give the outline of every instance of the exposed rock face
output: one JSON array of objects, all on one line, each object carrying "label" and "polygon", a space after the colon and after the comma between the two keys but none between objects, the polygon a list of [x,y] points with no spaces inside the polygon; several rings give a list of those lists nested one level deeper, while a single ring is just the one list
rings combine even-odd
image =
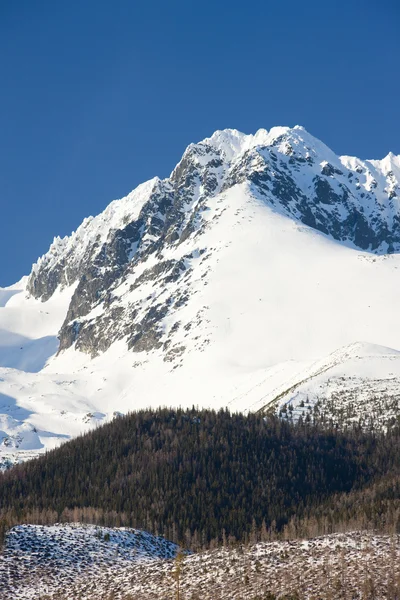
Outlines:
[{"label": "exposed rock face", "polygon": [[[218,131],[210,138],[188,148],[170,177],[164,180],[154,179],[140,186],[124,199],[113,202],[99,217],[87,219],[71,237],[55,240],[49,251],[34,267],[28,283],[29,294],[46,302],[58,288],[76,283],[76,288],[60,333],[60,351],[72,346],[93,356],[104,351],[116,340],[125,338],[132,351],[150,350],[164,346],[170,360],[182,352],[181,347],[175,348],[161,327],[161,321],[185,304],[190,294],[193,255],[184,244],[190,238],[196,239],[199,254],[211,249],[201,248],[201,233],[211,224],[204,217],[213,198],[219,196],[223,207],[224,191],[239,184],[247,187],[253,196],[264,201],[278,211],[335,239],[375,253],[390,253],[400,251],[400,217],[399,200],[400,158],[390,155],[382,161],[363,161],[347,157],[340,158],[300,127],[261,130],[254,136],[247,136],[234,130]],[[124,292],[140,290],[128,303],[124,299]]]}]

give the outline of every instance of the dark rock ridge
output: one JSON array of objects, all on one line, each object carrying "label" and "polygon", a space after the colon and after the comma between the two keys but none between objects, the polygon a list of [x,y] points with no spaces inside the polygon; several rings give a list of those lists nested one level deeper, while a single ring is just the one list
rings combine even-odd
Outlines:
[{"label": "dark rock ridge", "polygon": [[[125,199],[113,202],[99,217],[87,219],[72,237],[55,240],[48,253],[34,266],[28,282],[28,293],[45,302],[57,289],[74,284],[75,288],[65,320],[60,332],[60,352],[72,346],[93,356],[108,349],[115,340],[124,339],[133,351],[147,351],[163,347],[170,357],[182,353],[181,346],[174,348],[161,327],[163,319],[174,310],[185,305],[190,295],[193,254],[182,255],[178,259],[165,257],[191,237],[201,255],[210,249],[202,248],[201,234],[210,224],[204,218],[204,213],[210,210],[209,201],[218,194],[229,203],[229,189],[239,184],[244,185],[249,193],[286,215],[337,240],[377,254],[399,252],[400,245],[399,183],[394,172],[377,166],[378,161],[360,161],[356,159],[341,159],[302,128],[277,128],[269,133],[261,129],[255,136],[246,136],[234,130],[220,132],[198,144],[190,145],[169,178],[164,180],[155,179],[141,186]],[[145,286],[149,287],[149,295],[127,303],[122,302],[120,292],[123,287],[132,291]]]}]

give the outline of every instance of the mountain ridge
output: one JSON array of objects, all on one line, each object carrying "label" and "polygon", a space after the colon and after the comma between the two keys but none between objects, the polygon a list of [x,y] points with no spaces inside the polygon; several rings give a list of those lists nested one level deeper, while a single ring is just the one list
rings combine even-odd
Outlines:
[{"label": "mountain ridge", "polygon": [[[36,298],[49,299],[58,285],[79,282],[71,301],[70,309],[60,333],[60,350],[65,349],[75,343],[79,349],[95,354],[106,349],[113,340],[108,329],[107,340],[101,338],[91,347],[88,338],[95,334],[93,326],[85,324],[85,316],[103,300],[105,311],[114,299],[109,293],[140,262],[145,262],[153,253],[160,259],[164,251],[179,246],[190,236],[196,236],[206,224],[201,212],[208,209],[207,200],[240,184],[249,186],[248,193],[259,197],[280,212],[338,240],[353,243],[357,247],[381,253],[384,245],[387,253],[400,249],[400,225],[398,196],[388,193],[390,213],[383,215],[380,222],[376,213],[389,210],[381,206],[381,196],[374,191],[370,171],[366,170],[365,192],[356,193],[361,186],[356,176],[355,189],[350,190],[350,184],[337,183],[338,178],[353,179],[353,172],[349,170],[347,176],[337,167],[342,162],[326,146],[308,134],[302,127],[274,128],[269,132],[260,129],[254,136],[247,136],[235,130],[218,131],[198,144],[190,144],[167,180],[154,179],[142,185],[119,203],[116,211],[112,212],[113,202],[99,217],[84,223],[75,236],[65,240],[66,252],[61,247],[60,258],[47,267],[51,255],[44,255],[34,267],[26,288]],[[163,268],[172,270],[170,277],[177,279],[185,268],[182,255],[171,263],[164,263]],[[140,331],[135,330],[127,341],[131,348],[142,347]],[[99,221],[100,225],[94,240],[80,234]],[[168,306],[155,307],[156,316],[169,310]],[[115,321],[115,304],[107,321]],[[290,176],[285,173],[290,162],[293,166]],[[154,338],[149,346],[156,347],[159,341]],[[306,194],[306,187],[313,197],[310,202]],[[69,240],[77,252],[71,254]],[[307,173],[311,167],[313,176],[312,182]],[[279,160],[271,148],[278,149]],[[54,249],[57,253],[61,240]],[[370,215],[364,215],[369,207]],[[147,324],[141,321],[141,329]],[[315,215],[311,208],[316,206]],[[152,330],[153,338],[158,335]]]}]

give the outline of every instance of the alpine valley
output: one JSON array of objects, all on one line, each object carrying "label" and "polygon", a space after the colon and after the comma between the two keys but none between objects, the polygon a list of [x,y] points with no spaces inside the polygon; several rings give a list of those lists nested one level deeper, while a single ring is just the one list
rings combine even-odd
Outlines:
[{"label": "alpine valley", "polygon": [[33,265],[31,273],[15,285],[0,290],[0,461],[3,466],[33,456],[117,415],[145,407],[227,407],[232,411],[274,411],[286,418],[313,418],[317,413],[345,425],[355,421],[384,428],[398,418],[400,394],[400,325],[397,302],[400,295],[400,157],[389,153],[383,160],[367,160],[337,155],[302,128],[277,127],[247,136],[235,130],[217,131],[209,138],[188,147],[169,178],[146,181],[123,199],[115,200],[99,216],[87,218],[69,238],[55,238],[47,253]]}]

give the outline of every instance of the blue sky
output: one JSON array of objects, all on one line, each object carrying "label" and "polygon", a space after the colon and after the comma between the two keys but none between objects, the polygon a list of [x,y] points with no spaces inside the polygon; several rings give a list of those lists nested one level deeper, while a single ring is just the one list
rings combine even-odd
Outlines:
[{"label": "blue sky", "polygon": [[217,129],[232,127],[250,133],[261,127],[302,124],[339,154],[355,154],[363,158],[381,158],[390,151],[400,154],[399,100],[400,96],[400,9],[394,0],[336,1],[326,2],[290,0],[269,1],[181,0],[89,0],[81,1],[25,0],[1,0],[0,5],[0,190],[1,194],[0,285],[8,285],[30,271],[31,263],[46,250],[55,235],[66,235],[76,228],[85,216],[99,213],[111,200],[125,195],[139,183],[153,176],[167,177],[189,142],[201,140]]}]

